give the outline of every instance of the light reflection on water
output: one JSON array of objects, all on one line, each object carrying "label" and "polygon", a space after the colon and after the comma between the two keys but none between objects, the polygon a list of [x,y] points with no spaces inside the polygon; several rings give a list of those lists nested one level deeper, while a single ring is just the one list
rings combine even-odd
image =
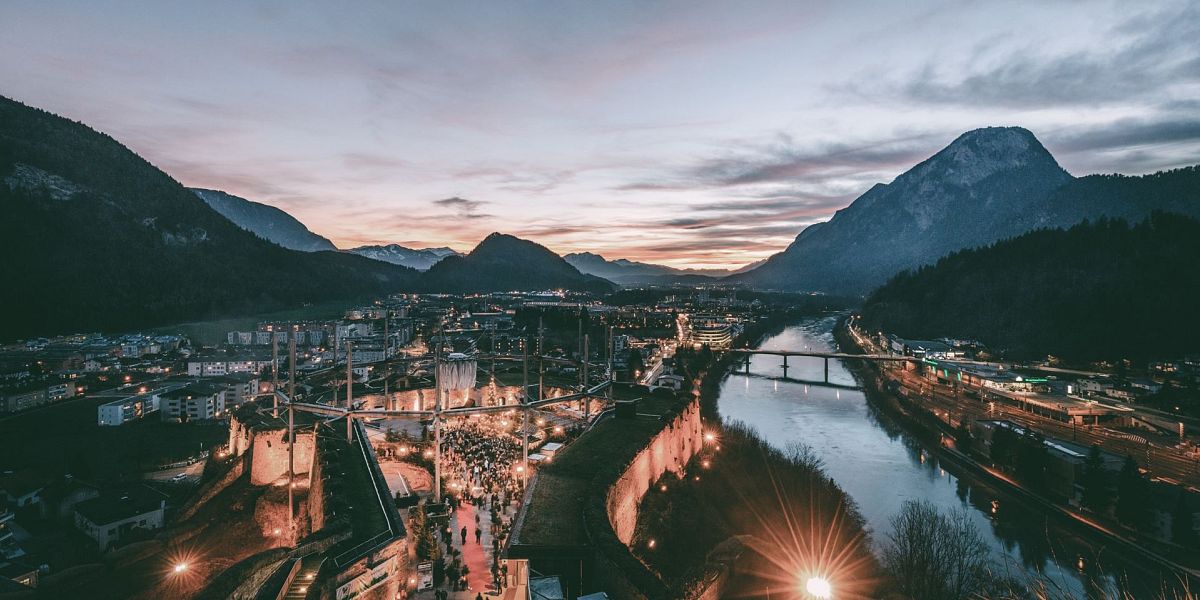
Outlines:
[{"label": "light reflection on water", "polygon": [[[867,522],[875,544],[887,539],[889,520],[907,499],[924,499],[946,511],[962,507],[989,543],[999,564],[1016,578],[1027,579],[1030,572],[1042,573],[1052,585],[1079,598],[1097,597],[1097,586],[1113,592],[1117,578],[1097,573],[1127,573],[1137,598],[1151,597],[1146,590],[1158,588],[1159,575],[1120,560],[1115,550],[1098,547],[1026,508],[992,486],[961,480],[953,474],[957,470],[944,465],[865,401],[864,393],[767,378],[783,374],[780,356],[753,356],[749,376],[736,371],[722,384],[718,407],[724,420],[739,420],[755,428],[764,438],[781,449],[793,442],[807,444],[821,458],[827,471],[854,500]],[[833,317],[793,325],[765,341],[760,348],[833,350],[832,332]],[[824,380],[824,361],[819,358],[789,357],[788,378],[816,382]],[[854,378],[838,361],[829,361],[829,382],[849,386],[856,385]],[[1086,557],[1084,571],[1077,568],[1081,557]]]}]

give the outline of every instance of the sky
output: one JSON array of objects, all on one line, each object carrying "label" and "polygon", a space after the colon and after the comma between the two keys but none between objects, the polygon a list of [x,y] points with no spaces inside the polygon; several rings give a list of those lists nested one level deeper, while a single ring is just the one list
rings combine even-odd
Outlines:
[{"label": "sky", "polygon": [[78,120],[112,136],[187,186],[214,188],[282,208],[341,248],[384,243],[469,249],[493,230],[531,239],[561,253],[580,251],[683,267],[737,267],[783,250],[806,225],[826,220],[876,182],[887,182],[972,128],[996,125],[1026,126],[1075,175],[1103,172],[1138,174],[1200,163],[1200,4],[1193,2],[616,2],[158,2],[7,0],[0,4],[0,94]]}]

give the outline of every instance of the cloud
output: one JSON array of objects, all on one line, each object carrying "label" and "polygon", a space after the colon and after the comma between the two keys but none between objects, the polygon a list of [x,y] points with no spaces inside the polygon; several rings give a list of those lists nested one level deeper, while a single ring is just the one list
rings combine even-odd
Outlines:
[{"label": "cloud", "polygon": [[475,212],[483,205],[487,203],[483,201],[469,200],[465,198],[456,196],[442,199],[434,200],[432,204],[442,207],[452,209],[459,218],[473,219],[488,218],[492,215]]},{"label": "cloud", "polygon": [[723,156],[704,158],[653,181],[634,182],[616,187],[617,191],[668,191],[745,186],[764,184],[803,184],[811,186],[840,185],[849,179],[864,184],[878,177],[910,166],[929,156],[950,138],[944,133],[924,132],[904,134],[857,142],[835,141],[800,141],[791,133],[779,132],[766,141],[729,143],[738,149]]},{"label": "cloud", "polygon": [[905,82],[889,82],[873,90],[858,85],[848,88],[867,96],[894,97],[898,95],[919,103],[1030,108],[1069,105],[1089,106],[1160,96],[1166,89],[1200,80],[1200,6],[1192,3],[1175,10],[1164,10],[1131,18],[1111,29],[1102,44],[1109,51],[1097,51],[1094,47],[1048,56],[1043,46],[996,52],[986,46],[977,48],[972,64],[985,65],[960,75],[947,66],[943,56],[933,59],[911,73]]},{"label": "cloud", "polygon": [[1165,118],[1157,119],[1127,118],[1096,126],[1078,127],[1065,129],[1050,136],[1049,141],[1055,148],[1068,152],[1081,152],[1106,151],[1183,142],[1200,142],[1200,118],[1176,115]]}]

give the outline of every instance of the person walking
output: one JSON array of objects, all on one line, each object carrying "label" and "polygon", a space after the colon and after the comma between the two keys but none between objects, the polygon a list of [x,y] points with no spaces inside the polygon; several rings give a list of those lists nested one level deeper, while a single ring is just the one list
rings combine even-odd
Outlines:
[{"label": "person walking", "polygon": [[468,531],[467,526],[463,526],[461,529],[460,533],[461,537],[461,543],[465,545],[467,537]]},{"label": "person walking", "polygon": [[480,544],[481,540],[482,530],[477,526],[474,531],[476,544]]}]

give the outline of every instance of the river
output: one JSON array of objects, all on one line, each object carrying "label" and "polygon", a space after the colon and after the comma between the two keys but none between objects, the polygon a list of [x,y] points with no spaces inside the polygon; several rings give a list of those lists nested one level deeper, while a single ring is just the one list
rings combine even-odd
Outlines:
[{"label": "river", "polygon": [[[1010,576],[1029,583],[1035,576],[1044,580],[1055,598],[1110,598],[1120,591],[1138,599],[1155,598],[1165,579],[1157,569],[1123,558],[1116,548],[1108,547],[1095,535],[1065,526],[976,477],[960,478],[957,468],[941,464],[937,457],[867,401],[863,392],[768,379],[782,375],[781,360],[778,356],[756,355],[751,360],[749,377],[738,370],[723,381],[717,403],[723,420],[747,423],[770,443],[784,449],[795,441],[809,446],[821,459],[827,472],[853,499],[868,524],[873,543],[884,542],[890,530],[889,521],[906,499],[926,499],[944,511],[964,509],[993,552],[994,563]],[[805,321],[763,341],[761,349],[833,350],[833,317]],[[790,379],[823,381],[822,359],[791,357],[788,373]],[[855,379],[842,363],[830,361],[830,382],[856,387]]]}]

